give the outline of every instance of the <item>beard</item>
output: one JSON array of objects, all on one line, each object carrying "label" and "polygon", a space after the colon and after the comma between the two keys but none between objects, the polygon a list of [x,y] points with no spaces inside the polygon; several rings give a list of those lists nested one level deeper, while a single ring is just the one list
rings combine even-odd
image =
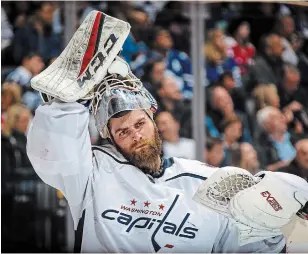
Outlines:
[{"label": "beard", "polygon": [[[162,146],[162,140],[159,134],[157,127],[155,126],[153,139],[144,139],[137,143],[133,144],[131,148],[131,152],[126,152],[114,142],[115,145],[119,152],[131,163],[135,166],[140,169],[147,174],[154,174],[160,171],[161,166]],[[141,146],[144,146],[137,150],[135,149]]]}]

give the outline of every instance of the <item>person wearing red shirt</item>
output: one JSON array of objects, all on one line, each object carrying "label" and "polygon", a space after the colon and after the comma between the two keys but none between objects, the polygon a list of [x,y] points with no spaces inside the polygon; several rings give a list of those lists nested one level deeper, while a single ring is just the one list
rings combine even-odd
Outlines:
[{"label": "person wearing red shirt", "polygon": [[249,40],[250,30],[250,25],[246,22],[242,22],[236,29],[234,37],[236,41],[236,45],[232,47],[234,58],[237,64],[240,68],[241,74],[243,75],[247,74],[249,66],[253,63],[253,59],[256,51],[254,45],[251,44]]}]

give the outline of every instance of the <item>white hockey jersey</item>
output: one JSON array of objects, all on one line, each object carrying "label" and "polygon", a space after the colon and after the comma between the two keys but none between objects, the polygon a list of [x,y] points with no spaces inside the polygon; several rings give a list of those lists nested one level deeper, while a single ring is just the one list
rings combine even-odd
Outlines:
[{"label": "white hockey jersey", "polygon": [[154,178],[145,174],[140,170],[132,165],[111,145],[99,147],[94,147],[92,152],[88,130],[89,114],[88,109],[79,103],[63,103],[54,102],[38,107],[28,135],[27,153],[35,170],[44,182],[60,190],[65,196],[68,201],[73,218],[76,232],[75,251],[88,252],[244,252],[279,252],[285,247],[285,238],[281,236],[239,247],[236,227],[225,217],[191,200],[198,187],[215,169],[197,161],[172,158],[164,161],[163,171],[159,177]]}]

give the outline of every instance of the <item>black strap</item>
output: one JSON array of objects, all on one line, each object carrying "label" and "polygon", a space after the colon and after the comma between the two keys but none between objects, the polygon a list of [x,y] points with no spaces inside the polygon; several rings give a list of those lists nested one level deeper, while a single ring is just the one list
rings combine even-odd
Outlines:
[{"label": "black strap", "polygon": [[117,163],[121,164],[132,165],[130,162],[126,161],[120,161],[120,160],[116,158],[112,155],[106,151],[99,147],[93,146],[92,149],[92,151],[99,151],[106,154],[116,161]]},{"label": "black strap", "polygon": [[85,213],[86,211],[85,208],[82,214],[82,217],[80,219],[78,223],[77,230],[75,230],[75,238],[74,249],[74,253],[81,253],[81,249],[83,233],[84,223],[85,217]]},{"label": "black strap", "polygon": [[180,174],[175,176],[167,179],[164,181],[168,181],[176,179],[182,177],[190,177],[203,180],[206,180],[207,178],[203,176],[191,173],[182,173]]},{"label": "black strap", "polygon": [[287,253],[286,250],[286,244],[283,249],[282,249],[280,253]]}]

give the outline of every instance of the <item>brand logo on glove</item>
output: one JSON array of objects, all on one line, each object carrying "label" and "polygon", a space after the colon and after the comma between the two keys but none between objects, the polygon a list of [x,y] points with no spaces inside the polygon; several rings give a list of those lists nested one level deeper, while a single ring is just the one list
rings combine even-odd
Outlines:
[{"label": "brand logo on glove", "polygon": [[280,204],[278,202],[274,197],[272,197],[271,193],[267,191],[263,192],[261,192],[261,195],[266,198],[267,202],[272,206],[272,208],[276,211],[282,210],[282,208]]},{"label": "brand logo on glove", "polygon": [[114,46],[117,41],[117,39],[114,34],[111,34],[107,40],[104,45],[104,48],[102,52],[97,52],[99,53],[95,56],[93,58],[91,62],[88,66],[88,67],[81,77],[80,76],[77,80],[78,85],[82,88],[84,85],[85,81],[91,80],[92,76],[96,73],[99,67],[103,65],[103,63],[108,56],[110,52]]}]

